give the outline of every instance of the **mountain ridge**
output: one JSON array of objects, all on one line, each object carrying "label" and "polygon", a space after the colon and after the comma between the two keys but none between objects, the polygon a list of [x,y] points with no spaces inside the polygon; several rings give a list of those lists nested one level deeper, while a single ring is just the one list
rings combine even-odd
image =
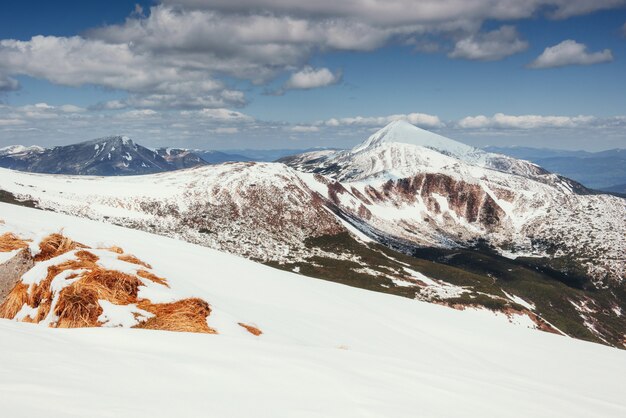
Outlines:
[{"label": "mountain ridge", "polygon": [[202,159],[190,152],[181,150],[174,155],[168,154],[162,150],[152,150],[135,143],[129,137],[121,135],[113,135],[94,139],[74,144],[44,149],[37,147],[9,147],[6,154],[0,154],[0,167],[30,172],[54,174],[88,175],[105,176],[149,174],[193,167],[207,164]]}]

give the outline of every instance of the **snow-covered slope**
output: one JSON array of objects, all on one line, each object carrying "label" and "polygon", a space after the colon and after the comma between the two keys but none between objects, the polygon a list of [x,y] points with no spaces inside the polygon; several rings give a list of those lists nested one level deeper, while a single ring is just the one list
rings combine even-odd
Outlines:
[{"label": "snow-covered slope", "polygon": [[[250,261],[180,241],[67,216],[0,204],[0,216],[6,230],[41,236],[62,229],[67,236],[95,248],[118,244],[154,266],[154,270],[167,277],[173,292],[209,301],[213,310],[207,321],[220,332],[216,335],[108,328],[64,330],[0,320],[0,389],[3,413],[14,418],[42,415],[48,417],[155,417],[215,415],[221,417],[411,417],[415,416],[450,417],[622,417],[626,411],[622,390],[626,359],[623,351],[518,327],[486,311],[459,311],[312,279],[262,266]],[[265,332],[257,338],[232,323],[241,320],[254,323]]]},{"label": "snow-covered slope", "polygon": [[0,189],[19,195],[33,194],[40,207],[142,229],[180,238],[230,252],[261,260],[274,260],[301,255],[307,251],[304,244],[306,238],[335,233],[343,229],[334,216],[326,210],[321,200],[313,194],[295,171],[281,164],[263,163],[233,163],[158,174],[149,176],[116,177],[54,176],[25,173],[0,169]]}]

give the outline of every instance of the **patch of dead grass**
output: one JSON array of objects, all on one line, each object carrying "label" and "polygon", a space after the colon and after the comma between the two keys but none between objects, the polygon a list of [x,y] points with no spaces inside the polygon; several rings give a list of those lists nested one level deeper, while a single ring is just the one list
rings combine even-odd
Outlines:
[{"label": "patch of dead grass", "polygon": [[28,286],[24,284],[20,280],[14,287],[0,307],[0,318],[13,319],[15,316],[21,309],[25,303],[28,303]]},{"label": "patch of dead grass", "polygon": [[138,270],[137,273],[138,276],[159,284],[163,285],[169,288],[170,287],[165,278],[163,278],[159,277],[152,273],[145,270]]},{"label": "patch of dead grass", "polygon": [[242,327],[248,331],[250,333],[255,336],[259,336],[263,334],[263,332],[259,329],[256,327],[239,322],[238,325]]},{"label": "patch of dead grass", "polygon": [[10,252],[15,250],[27,248],[28,246],[27,241],[21,239],[12,233],[6,233],[0,236],[0,252]]},{"label": "patch of dead grass", "polygon": [[116,246],[111,246],[113,247],[103,248],[106,250],[119,254],[123,254],[124,252],[125,251],[121,248]]},{"label": "patch of dead grass", "polygon": [[[142,278],[169,287],[167,280],[143,269],[137,271],[136,275],[105,269],[97,264],[99,258],[84,246],[60,234],[52,234],[40,242],[40,252],[35,258],[36,262],[45,261],[71,251],[79,249],[75,254],[76,258],[48,267],[46,276],[39,283],[29,286],[19,281],[0,307],[0,317],[13,319],[25,304],[38,310],[34,318],[29,317],[23,318],[25,322],[42,322],[50,313],[52,308],[57,319],[50,326],[62,328],[97,327],[102,325],[98,320],[103,311],[98,300],[106,300],[117,305],[137,304],[137,306],[155,315],[135,327],[137,328],[214,334],[218,332],[207,325],[207,319],[211,312],[210,304],[199,298],[185,299],[170,303],[155,304],[147,299],[138,299],[139,286],[143,285]],[[56,306],[52,306],[54,296],[51,289],[51,284],[55,277],[68,270],[84,271],[70,275],[65,279],[79,278],[59,292]],[[109,250],[120,255],[120,260],[143,266],[150,269],[150,265],[131,255],[124,255],[122,248],[112,246]],[[5,234],[4,239],[7,248],[26,248],[28,244],[16,237]],[[240,324],[256,336],[262,332],[256,328]]]},{"label": "patch of dead grass", "polygon": [[193,332],[200,333],[217,334],[217,331],[209,327],[207,323],[207,317],[211,314],[211,309],[208,303],[201,299],[197,298],[190,298],[170,303],[160,304],[153,304],[146,300],[139,301],[138,307],[154,314],[155,316],[135,326],[135,328],[161,330],[181,332]]},{"label": "patch of dead grass", "polygon": [[87,248],[87,247],[64,236],[62,234],[56,233],[57,234],[52,234],[44,238],[39,244],[40,252],[35,257],[35,261],[43,261],[48,260],[78,248]]},{"label": "patch of dead grass", "polygon": [[137,258],[136,256],[128,254],[123,254],[118,256],[118,259],[129,263],[139,265],[149,269],[153,268],[151,266],[151,265]]}]

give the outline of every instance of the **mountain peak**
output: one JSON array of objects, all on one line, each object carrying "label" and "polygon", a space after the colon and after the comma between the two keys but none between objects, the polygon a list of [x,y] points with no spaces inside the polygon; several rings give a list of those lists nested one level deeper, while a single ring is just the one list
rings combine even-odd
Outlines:
[{"label": "mountain peak", "polygon": [[127,145],[131,147],[135,145],[132,139],[127,136],[121,135],[113,135],[99,138],[84,142],[87,144],[103,144],[107,143],[114,144],[120,146]]},{"label": "mountain peak", "polygon": [[443,153],[456,156],[476,151],[474,147],[453,140],[424,129],[418,127],[402,119],[390,123],[372,135],[364,142],[353,148],[352,152],[358,152],[381,145],[385,143],[399,143],[408,144],[430,148]]}]

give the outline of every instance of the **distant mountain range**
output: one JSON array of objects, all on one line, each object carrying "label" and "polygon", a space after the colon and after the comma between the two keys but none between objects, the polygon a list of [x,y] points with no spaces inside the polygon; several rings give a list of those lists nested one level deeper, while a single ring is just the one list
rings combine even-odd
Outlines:
[{"label": "distant mountain range", "polygon": [[626,194],[626,149],[613,149],[600,152],[574,151],[520,147],[492,147],[485,147],[485,150],[531,161],[551,171],[575,180],[590,188],[615,193]]},{"label": "distant mountain range", "polygon": [[13,146],[0,149],[0,167],[23,171],[53,174],[92,175],[108,176],[123,175],[148,174],[198,166],[207,164],[204,160],[189,151],[165,149],[152,150],[134,143],[130,138],[123,136],[111,136],[66,146],[59,146],[51,148]]},{"label": "distant mountain range", "polygon": [[[223,151],[175,148],[163,148],[151,149],[138,144],[126,136],[110,136],[75,144],[50,148],[16,145],[0,148],[0,167],[22,171],[53,174],[90,175],[110,176],[151,174],[227,162],[270,162],[281,160],[291,163],[291,156],[304,154],[319,155],[331,154],[339,150],[322,148],[257,150],[252,149]],[[552,172],[574,180],[591,189],[622,195],[626,195],[626,149],[614,149],[600,152],[572,151],[523,147],[497,147],[491,146],[483,149],[500,157],[491,160],[492,167],[496,169],[509,168],[510,163],[520,165],[519,160],[527,160],[541,167],[534,168],[544,173]],[[460,152],[480,158],[485,156],[475,151],[452,149],[452,154]],[[533,165],[523,165],[527,171]],[[512,157],[507,159],[504,155]]]},{"label": "distant mountain range", "polygon": [[313,149],[244,150],[239,153],[210,150],[194,150],[178,148],[163,148],[151,149],[138,144],[126,136],[109,136],[75,144],[50,148],[16,145],[0,148],[0,167],[29,172],[55,174],[113,176],[149,174],[196,167],[209,164],[218,164],[228,162],[270,162],[286,156],[310,151]]}]

